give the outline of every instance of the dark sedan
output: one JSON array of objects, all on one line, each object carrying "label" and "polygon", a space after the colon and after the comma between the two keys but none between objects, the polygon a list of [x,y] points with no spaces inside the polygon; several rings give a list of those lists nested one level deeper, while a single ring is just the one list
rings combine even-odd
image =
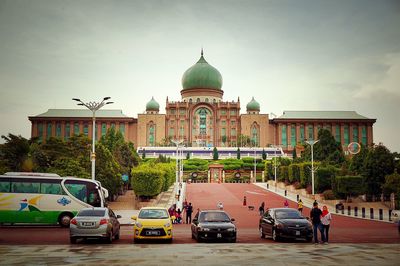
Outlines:
[{"label": "dark sedan", "polygon": [[192,238],[197,240],[198,242],[203,241],[212,240],[217,241],[221,241],[236,242],[236,226],[232,222],[235,220],[230,218],[228,214],[224,211],[220,210],[205,210],[197,213],[192,222],[191,226],[191,230]]},{"label": "dark sedan", "polygon": [[300,212],[295,209],[289,208],[271,208],[273,209],[268,209],[260,219],[259,224],[259,230],[261,238],[264,238],[267,234],[267,236],[271,236],[274,241],[284,238],[289,239],[303,239],[309,242],[312,240],[313,234],[312,226],[310,222],[300,214]]}]

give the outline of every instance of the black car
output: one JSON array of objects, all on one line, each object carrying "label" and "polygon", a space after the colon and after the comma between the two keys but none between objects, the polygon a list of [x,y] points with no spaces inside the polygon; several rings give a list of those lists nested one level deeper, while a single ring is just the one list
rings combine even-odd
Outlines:
[{"label": "black car", "polygon": [[221,210],[206,210],[202,211],[199,211],[194,218],[191,225],[191,230],[192,238],[197,240],[198,242],[203,241],[212,240],[221,241],[236,242],[236,226],[232,223],[235,219],[231,219],[225,211]]},{"label": "black car", "polygon": [[308,220],[302,216],[298,210],[290,208],[272,208],[268,209],[260,219],[259,224],[259,230],[261,238],[264,238],[266,235],[271,236],[274,241],[284,238],[291,239],[304,239],[309,242],[312,240],[313,234],[312,224]]}]

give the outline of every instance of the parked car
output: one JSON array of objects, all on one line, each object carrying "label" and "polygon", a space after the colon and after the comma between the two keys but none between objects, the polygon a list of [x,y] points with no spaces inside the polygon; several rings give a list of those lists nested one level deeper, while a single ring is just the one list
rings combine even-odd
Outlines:
[{"label": "parked car", "polygon": [[108,243],[112,243],[113,239],[119,239],[120,235],[120,224],[118,220],[122,216],[118,215],[115,215],[111,209],[102,207],[94,207],[92,208],[85,208],[79,211],[77,215],[71,220],[70,225],[70,241],[72,244],[76,243],[77,239],[81,238],[85,239],[92,238],[98,238],[106,240]]},{"label": "parked car", "polygon": [[272,208],[268,209],[260,219],[259,224],[259,230],[261,238],[263,238],[266,236],[271,236],[274,241],[284,238],[291,239],[304,239],[309,242],[312,240],[313,234],[312,224],[308,220],[302,216],[298,210],[290,208]]},{"label": "parked car", "polygon": [[231,219],[225,211],[221,210],[204,210],[197,213],[192,221],[191,230],[192,238],[197,240],[198,242],[202,241],[211,240],[218,240],[232,242],[236,242],[237,230],[235,224],[233,224],[234,219]]},{"label": "parked car", "polygon": [[148,240],[153,239],[168,240],[166,241],[172,242],[173,238],[172,227],[172,223],[171,218],[166,208],[156,207],[144,207],[140,209],[138,216],[132,216],[131,218],[135,221],[133,229],[134,231],[134,242],[139,242],[137,241],[148,239]]}]

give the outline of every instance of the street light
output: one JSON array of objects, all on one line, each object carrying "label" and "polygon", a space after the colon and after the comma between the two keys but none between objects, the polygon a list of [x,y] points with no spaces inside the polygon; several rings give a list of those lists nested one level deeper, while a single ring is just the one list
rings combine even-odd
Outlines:
[{"label": "street light", "polygon": [[257,181],[256,176],[256,155],[257,157],[256,152],[256,147],[254,147],[254,183],[258,182]]},{"label": "street light", "polygon": [[96,160],[95,151],[95,115],[96,111],[97,111],[105,105],[114,103],[112,102],[106,102],[112,97],[104,97],[102,101],[100,103],[96,102],[91,102],[85,103],[79,99],[78,98],[74,98],[71,100],[77,101],[79,106],[84,106],[90,110],[92,111],[92,151],[91,155],[92,167],[92,172],[91,174],[92,180],[95,180],[95,158]]},{"label": "street light", "polygon": [[176,146],[176,183],[178,183],[179,175],[180,170],[178,166],[179,165],[178,162],[178,153],[179,145],[183,143],[183,142],[182,138],[181,140],[171,140],[171,142],[173,142]]},{"label": "street light", "polygon": [[318,142],[320,141],[318,140],[307,140],[309,141],[304,141],[311,146],[311,161],[312,165],[311,165],[312,181],[312,194],[314,197],[314,174],[313,157],[313,146]]}]

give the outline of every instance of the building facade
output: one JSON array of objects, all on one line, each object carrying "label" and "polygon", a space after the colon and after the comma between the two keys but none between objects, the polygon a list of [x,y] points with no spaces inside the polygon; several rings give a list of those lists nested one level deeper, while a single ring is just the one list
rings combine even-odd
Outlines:
[{"label": "building facade", "polygon": [[[357,142],[370,146],[373,142],[373,125],[377,120],[362,116],[353,111],[286,111],[279,117],[270,118],[268,114],[260,114],[260,105],[253,97],[246,107],[246,112],[241,115],[241,104],[240,99],[229,101],[223,99],[224,92],[222,89],[223,81],[221,73],[206,61],[202,50],[200,58],[194,65],[184,72],[182,79],[181,101],[170,101],[167,96],[165,114],[160,113],[160,104],[153,98],[146,104],[146,112],[138,115],[137,119],[125,116],[121,110],[99,110],[96,114],[96,139],[100,138],[112,126],[123,133],[125,139],[133,142],[136,147],[148,147],[173,145],[172,140],[182,140],[186,147],[227,147],[246,146],[265,147],[279,145],[284,151],[288,153],[308,139],[316,139],[319,129],[324,128],[329,130],[337,141],[341,143],[346,151],[348,143]],[[91,138],[92,134],[91,111],[85,110],[49,109],[46,113],[28,117],[32,124],[32,137],[37,137],[44,141],[51,136],[58,137],[66,139],[74,134],[84,134]]]}]

